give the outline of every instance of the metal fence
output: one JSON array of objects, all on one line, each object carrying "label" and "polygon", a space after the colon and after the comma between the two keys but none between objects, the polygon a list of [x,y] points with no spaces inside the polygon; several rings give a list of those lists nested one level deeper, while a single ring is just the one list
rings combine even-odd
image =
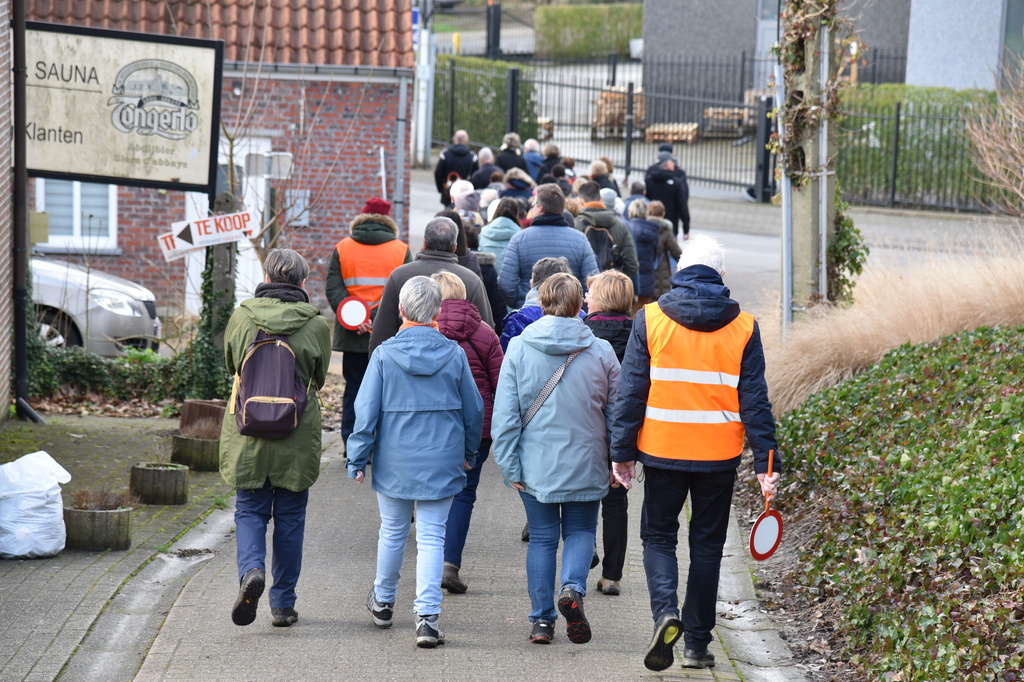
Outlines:
[{"label": "metal fence", "polygon": [[840,125],[836,172],[845,197],[854,202],[875,205],[974,211],[983,210],[997,199],[996,193],[985,180],[972,161],[962,112],[956,107],[897,104],[893,107],[866,108],[850,112]]},{"label": "metal fence", "polygon": [[[532,61],[512,70],[469,69],[453,63],[435,83],[434,143],[445,145],[454,129],[467,129],[475,145],[497,145],[511,122],[504,103],[517,101],[516,133],[558,145],[561,156],[574,159],[577,174],[587,173],[590,162],[601,157],[612,161],[616,175],[633,179],[656,160],[659,143],[669,142],[692,184],[740,191],[753,186],[756,194],[771,178],[772,159],[765,160],[764,139],[757,136],[758,121],[763,117],[762,90],[753,86],[758,61],[744,54],[736,59],[702,65],[720,76],[721,91],[703,90],[681,94],[653,86],[650,65],[626,60]],[[836,172],[845,199],[865,204],[950,210],[982,211],[994,195],[970,159],[961,113],[956,108],[903,106],[887,109],[863,108],[850,112],[839,127]],[[674,62],[675,76],[701,67],[701,62]],[[502,107],[493,106],[499,100],[484,93],[503,91]],[[479,107],[472,98],[483,99],[488,105]]]}]

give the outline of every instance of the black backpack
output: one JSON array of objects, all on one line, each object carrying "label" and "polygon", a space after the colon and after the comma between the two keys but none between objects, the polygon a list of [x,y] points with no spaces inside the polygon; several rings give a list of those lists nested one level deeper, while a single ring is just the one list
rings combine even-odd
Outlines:
[{"label": "black backpack", "polygon": [[584,232],[593,251],[599,270],[603,272],[612,269],[622,270],[623,258],[620,245],[616,243],[608,228],[588,223],[581,215],[581,220],[585,226]]},{"label": "black backpack", "polygon": [[260,329],[252,343],[248,347],[236,374],[231,409],[235,415],[237,428],[242,435],[272,439],[282,439],[288,437],[298,426],[307,404],[308,388],[297,369],[295,354],[286,336],[268,334]]}]

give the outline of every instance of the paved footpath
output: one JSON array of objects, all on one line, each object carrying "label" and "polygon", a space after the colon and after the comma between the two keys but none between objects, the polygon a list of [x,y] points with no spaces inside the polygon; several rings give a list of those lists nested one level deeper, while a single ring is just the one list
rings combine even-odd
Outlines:
[{"label": "paved footpath", "polygon": [[525,518],[517,495],[503,485],[494,462],[486,463],[461,573],[471,587],[465,595],[445,595],[441,622],[449,642],[433,651],[415,648],[412,606],[415,578],[415,541],[409,543],[393,628],[381,631],[372,625],[364,601],[374,575],[378,518],[375,497],[369,485],[359,485],[347,478],[341,454],[328,451],[323,475],[311,491],[305,542],[304,568],[299,587],[299,622],[290,628],[272,628],[265,597],[255,624],[242,628],[232,625],[229,615],[238,590],[233,545],[230,541],[192,578],[172,608],[135,680],[245,680],[286,676],[306,680],[367,679],[429,679],[492,680],[503,678],[577,680],[665,679],[708,680],[801,680],[770,622],[757,615],[745,548],[735,524],[728,548],[717,637],[712,649],[720,664],[711,671],[686,671],[678,666],[658,674],[645,670],[641,661],[652,629],[637,532],[642,489],[631,491],[630,543],[621,597],[606,597],[592,588],[600,573],[593,570],[585,605],[595,636],[587,645],[571,645],[559,628],[552,646],[532,645],[527,638],[529,602],[525,581],[525,544],[518,538]]}]

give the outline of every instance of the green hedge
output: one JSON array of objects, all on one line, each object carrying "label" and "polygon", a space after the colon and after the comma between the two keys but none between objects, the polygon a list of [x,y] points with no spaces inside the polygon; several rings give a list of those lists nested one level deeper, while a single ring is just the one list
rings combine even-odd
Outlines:
[{"label": "green hedge", "polygon": [[[518,96],[519,113],[517,131],[524,140],[536,134],[537,102],[535,89],[530,80],[532,70],[520,64],[483,58],[439,55],[436,66],[432,131],[434,139],[449,140],[453,130],[465,129],[474,145],[488,144],[497,147],[505,134],[508,105],[509,69],[518,68],[521,75]],[[454,74],[455,91],[452,99],[452,78]],[[450,105],[454,101],[454,114]]]},{"label": "green hedge", "polygon": [[945,206],[959,208],[990,204],[997,196],[988,181],[977,169],[971,157],[971,148],[965,133],[964,112],[975,106],[989,106],[994,100],[990,93],[909,86],[901,84],[861,86],[845,90],[842,95],[846,116],[838,125],[836,171],[847,199],[875,202],[888,202],[891,193],[894,150],[896,103],[900,104],[899,146],[896,152],[897,170],[895,197],[898,204]]},{"label": "green hedge", "polygon": [[584,58],[615,53],[621,56],[629,56],[629,40],[643,37],[643,6],[639,4],[616,4],[618,5],[556,6],[538,7],[535,13],[535,58]]},{"label": "green hedge", "polygon": [[800,541],[802,581],[815,609],[826,605],[840,645],[838,656],[858,667],[863,674],[843,679],[926,681],[937,680],[1019,680],[1024,662],[1024,459],[1020,455],[1024,410],[1021,378],[1024,374],[1024,328],[982,328],[916,346],[904,345],[888,353],[881,362],[853,379],[813,396],[779,422],[779,443],[788,456],[783,480],[788,482],[778,505],[788,518],[814,513],[813,537]]}]

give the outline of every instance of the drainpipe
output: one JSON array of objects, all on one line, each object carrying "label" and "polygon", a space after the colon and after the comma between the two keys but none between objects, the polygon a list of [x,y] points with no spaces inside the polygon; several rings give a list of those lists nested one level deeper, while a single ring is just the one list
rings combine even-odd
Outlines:
[{"label": "drainpipe", "polygon": [[394,206],[395,210],[395,220],[401,233],[405,212],[405,198],[404,165],[406,151],[405,135],[408,122],[407,109],[408,109],[407,92],[409,85],[409,79],[402,77],[399,82],[399,99],[398,122],[396,153],[396,177],[394,186],[395,196]]},{"label": "drainpipe", "polygon": [[28,223],[27,214],[27,162],[25,133],[27,118],[25,100],[27,74],[25,40],[26,36],[25,17],[25,0],[14,0],[12,7],[13,38],[12,42],[13,82],[14,86],[13,119],[14,172],[13,183],[13,247],[12,251],[13,287],[16,413],[21,420],[46,423],[28,404],[28,374],[27,335],[28,331],[27,308]]},{"label": "drainpipe", "polygon": [[[828,174],[827,170],[829,150],[828,139],[828,118],[823,114],[820,118],[819,139],[819,279],[818,292],[822,302],[828,302],[828,273],[827,275],[829,230],[828,219],[828,202],[832,200],[828,192]],[[831,42],[829,27],[822,22],[820,29],[821,37],[820,89],[823,93],[827,92],[827,85],[829,78]],[[823,105],[825,95],[821,97]]]},{"label": "drainpipe", "polygon": [[[784,154],[779,158],[779,164],[781,168],[781,195],[783,223],[782,236],[782,258],[781,279],[782,299],[781,303],[782,311],[781,324],[783,339],[788,338],[793,319],[792,290],[793,267],[792,256],[793,241],[792,236],[792,185],[787,173]],[[778,63],[775,67],[776,97],[779,104],[779,116],[777,121],[780,139],[785,136],[784,118],[785,90],[784,75],[782,65]]]}]

